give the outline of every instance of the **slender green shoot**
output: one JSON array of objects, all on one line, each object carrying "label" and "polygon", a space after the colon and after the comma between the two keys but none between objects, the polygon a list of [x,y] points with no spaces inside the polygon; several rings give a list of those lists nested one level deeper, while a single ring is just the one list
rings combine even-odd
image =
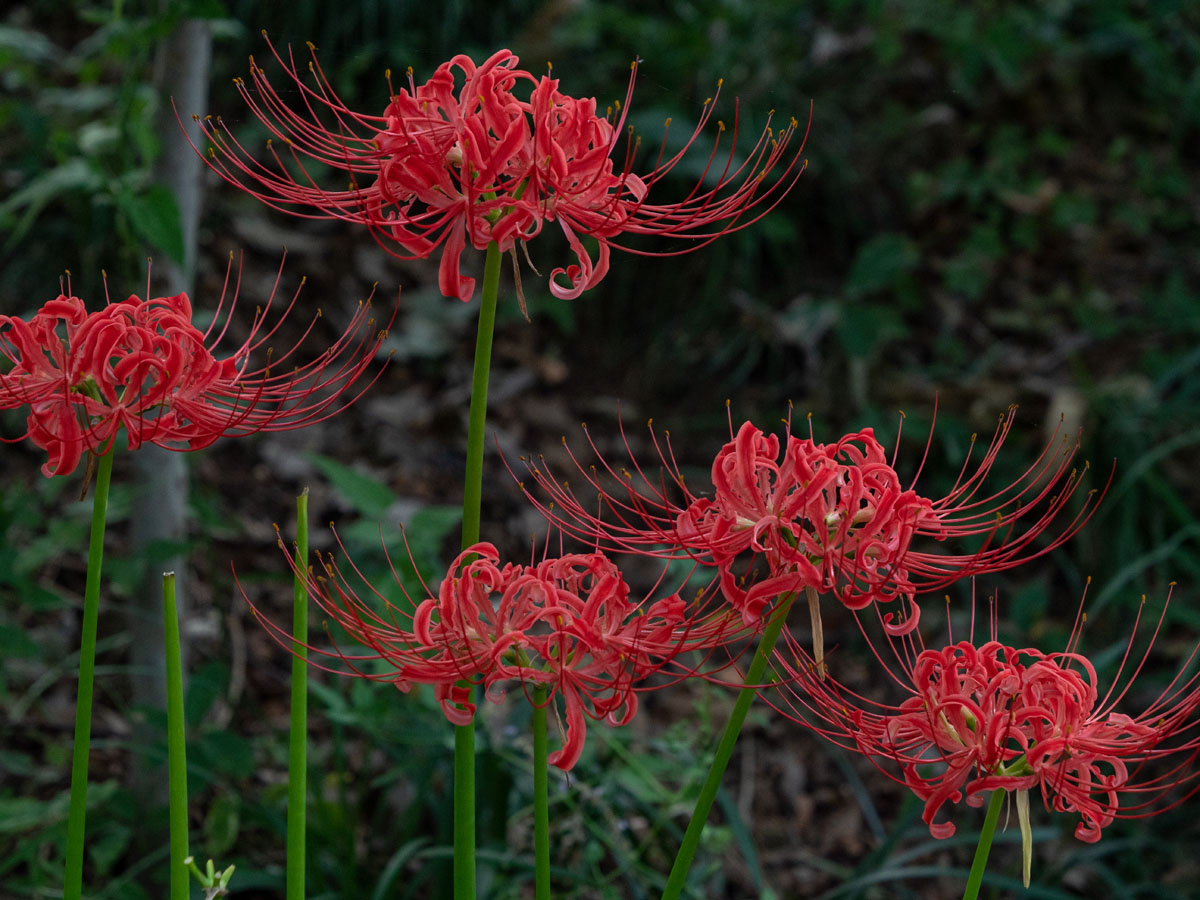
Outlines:
[{"label": "slender green shoot", "polygon": [[462,541],[463,549],[479,541],[483,459],[486,436],[486,416],[490,369],[502,255],[495,241],[489,244],[486,256],[476,342],[468,427],[467,452],[464,486]]},{"label": "slender green shoot", "polygon": [[[479,542],[481,507],[483,459],[490,366],[499,284],[501,254],[498,244],[494,241],[489,244],[486,254],[475,353],[468,427],[467,456],[465,471],[462,536],[462,549]],[[475,751],[474,722],[455,728],[454,841],[454,900],[474,900],[476,895],[475,824]]]},{"label": "slender green shoot", "polygon": [[77,702],[72,762],[64,886],[64,900],[80,900],[82,893],[86,814],[86,802],[95,661],[102,563],[107,511],[115,444],[107,452],[98,458],[97,465],[83,611]]},{"label": "slender green shoot", "polygon": [[1003,790],[994,790],[990,799],[980,837],[963,896],[963,900],[974,900],[978,897],[1001,809],[1007,792]]},{"label": "slender green shoot", "polygon": [[306,852],[307,750],[307,691],[308,591],[306,578],[308,570],[308,492],[307,487],[297,498],[296,571],[294,582],[293,632],[289,750],[289,766],[287,823],[286,900],[303,900],[305,893]]},{"label": "slender green shoot", "polygon": [[170,876],[170,900],[188,900],[190,883],[189,868],[185,861],[189,856],[188,803],[183,675],[179,619],[176,598],[176,581],[174,572],[163,573],[163,616],[166,680],[167,712]]},{"label": "slender green shoot", "polygon": [[535,842],[535,900],[550,900],[550,865],[548,787],[547,692],[544,685],[537,685],[532,689],[531,700],[533,707],[532,725],[533,731],[534,834]]},{"label": "slender green shoot", "polygon": [[686,884],[687,875],[699,846],[701,835],[719,789],[722,778],[750,707],[764,678],[768,661],[781,632],[796,595],[788,594],[779,603],[764,631],[745,678],[746,686],[740,690],[737,700],[720,740],[706,780],[703,785],[692,816],[671,870],[662,896],[663,900],[678,900]]}]

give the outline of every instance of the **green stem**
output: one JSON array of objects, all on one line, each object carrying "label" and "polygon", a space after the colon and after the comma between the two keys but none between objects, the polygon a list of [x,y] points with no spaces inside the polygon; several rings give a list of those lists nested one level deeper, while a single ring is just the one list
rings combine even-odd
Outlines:
[{"label": "green stem", "polygon": [[[483,460],[489,375],[499,284],[501,253],[495,241],[489,244],[486,254],[475,352],[469,418],[463,506],[462,549],[479,542]],[[476,895],[475,826],[475,755],[474,722],[455,728],[454,841],[454,900],[474,900]]]},{"label": "green stem", "polygon": [[82,892],[87,786],[95,659],[102,561],[107,509],[115,444],[98,459],[87,567],[82,625],[78,688],[70,789],[64,892],[64,900],[80,900]]},{"label": "green stem", "polygon": [[489,245],[486,256],[476,343],[469,415],[463,508],[462,545],[463,549],[479,541],[483,461],[490,366],[502,254],[494,240]]},{"label": "green stem", "polygon": [[308,552],[308,492],[307,487],[297,499],[296,571],[294,583],[293,630],[293,656],[292,660],[287,823],[286,900],[303,900],[305,895],[307,774],[306,761],[307,737],[307,688],[308,592],[307,588]]},{"label": "green stem", "polygon": [[963,900],[977,900],[997,824],[1006,792],[1002,790],[994,790],[989,803],[976,851],[963,896]]},{"label": "green stem", "polygon": [[763,680],[769,658],[778,639],[796,595],[790,593],[779,604],[765,630],[745,677],[746,686],[741,689],[719,743],[706,780],[703,785],[692,816],[671,870],[662,898],[666,900],[678,900],[686,883],[686,877],[698,848],[704,827],[720,786],[723,775],[751,705]]},{"label": "green stem", "polygon": [[163,613],[167,706],[168,770],[170,864],[170,900],[189,900],[190,878],[188,868],[184,861],[189,856],[188,837],[188,803],[184,709],[184,695],[179,620],[176,599],[175,572],[163,573]]},{"label": "green stem", "polygon": [[545,685],[537,685],[532,690],[533,716],[532,720],[533,736],[534,819],[535,855],[535,900],[550,900],[550,865],[548,785],[547,709],[546,690]]}]

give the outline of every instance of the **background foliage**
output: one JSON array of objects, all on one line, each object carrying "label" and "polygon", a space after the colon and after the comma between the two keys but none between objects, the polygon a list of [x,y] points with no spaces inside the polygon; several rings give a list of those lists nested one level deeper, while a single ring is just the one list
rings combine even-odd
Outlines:
[{"label": "background foliage", "polygon": [[[1200,8],[1187,0],[1025,0],[966,4],[945,0],[698,0],[650,5],[586,0],[418,3],[360,0],[329,7],[309,0],[88,4],[27,0],[9,8],[0,27],[0,312],[26,313],[54,295],[56,275],[69,268],[76,293],[100,304],[102,268],[115,296],[143,290],[146,257],[182,255],[175,203],[149,177],[158,148],[149,75],[155,44],[184,16],[209,18],[216,37],[210,104],[252,144],[259,134],[228,82],[264,51],[260,28],[280,46],[312,40],[341,95],[368,113],[387,102],[383,71],[413,65],[418,81],[449,56],[510,46],[534,72],[548,59],[571,94],[622,98],[631,57],[642,57],[631,116],[650,160],[668,116],[677,142],[722,77],[721,114],[748,137],[764,127],[766,109],[812,121],[807,173],[775,214],[693,255],[668,259],[619,257],[604,284],[571,304],[554,301],[526,274],[533,326],[503,310],[493,419],[502,445],[545,450],[578,418],[613,423],[618,399],[628,422],[655,415],[689,464],[703,466],[724,438],[723,399],[732,398],[734,417],[774,421],[792,400],[821,440],[870,423],[890,438],[907,412],[899,469],[914,472],[937,403],[937,424],[922,482],[932,495],[1009,403],[1020,403],[1019,426],[1001,462],[1013,474],[1058,424],[1081,437],[1098,488],[1118,463],[1104,506],[1082,535],[1046,564],[976,588],[981,597],[999,588],[1005,629],[1052,646],[1071,619],[1090,574],[1088,647],[1120,646],[1141,593],[1161,602],[1168,581],[1180,582],[1162,649],[1181,653],[1200,630],[1196,414],[1200,406]],[[284,575],[269,526],[304,482],[368,569],[384,566],[377,540],[407,522],[420,567],[436,572],[455,522],[462,394],[472,312],[436,295],[431,268],[388,261],[346,229],[279,218],[212,181],[202,233],[200,302],[217,289],[229,250],[245,248],[248,299],[290,248],[286,274],[326,307],[404,285],[393,369],[365,405],[312,435],[218,447],[196,461],[189,706],[195,824],[200,850],[236,863],[243,896],[274,896],[280,882],[285,654],[258,632],[228,574],[231,557],[251,598],[279,613]],[[71,485],[42,479],[34,453],[10,447],[0,483],[0,839],[0,895],[25,898],[53,893],[65,827],[65,765],[85,522]],[[969,855],[959,844],[932,842],[903,795],[764,713],[742,752],[744,777],[730,789],[695,883],[700,896],[940,896]],[[429,697],[398,698],[329,677],[314,687],[314,897],[437,896],[447,840],[448,731]],[[683,823],[706,732],[694,726],[726,697],[699,687],[648,711],[626,731],[595,730],[585,763],[555,797],[563,897],[651,897]],[[127,634],[109,618],[104,647],[91,866],[111,897],[157,896],[164,846],[134,812],[125,711]],[[1184,808],[1085,848],[1056,822],[1039,831],[1038,896],[1166,896],[1194,872],[1195,817]],[[528,815],[520,705],[510,703],[485,730],[487,893],[496,898],[524,896]],[[519,549],[530,526],[501,467],[493,464],[484,533]],[[531,249],[540,270],[563,259],[564,244],[548,237]],[[129,595],[117,562],[112,605]],[[661,191],[684,193],[694,169]]]}]

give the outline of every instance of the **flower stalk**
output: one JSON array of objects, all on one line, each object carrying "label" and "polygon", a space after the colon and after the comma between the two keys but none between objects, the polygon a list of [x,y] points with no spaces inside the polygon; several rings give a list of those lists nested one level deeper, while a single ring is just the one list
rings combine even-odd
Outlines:
[{"label": "flower stalk", "polygon": [[64,900],[79,900],[82,896],[83,866],[86,814],[86,802],[99,600],[107,510],[115,445],[99,456],[97,463],[82,622],[79,673],[68,820],[64,890]]},{"label": "flower stalk", "polygon": [[978,896],[1004,798],[1006,791],[998,789],[992,792],[976,851],[963,896],[963,900],[975,900]]},{"label": "flower stalk", "polygon": [[176,596],[176,580],[174,572],[165,572],[163,576],[163,615],[167,711],[170,876],[170,900],[188,900],[190,883],[189,868],[185,861],[189,858],[188,809],[184,699],[181,644]]},{"label": "flower stalk", "polygon": [[544,686],[538,685],[533,688],[531,695],[532,704],[534,808],[535,864],[535,900],[550,900],[550,857],[549,834],[547,711],[547,692]]},{"label": "flower stalk", "polygon": [[741,689],[722,735],[670,873],[661,900],[678,900],[686,883],[686,878],[699,845],[702,833],[747,714],[763,680],[768,663],[796,595],[790,594],[784,596],[766,627],[745,677],[746,686]]},{"label": "flower stalk", "polygon": [[297,497],[297,527],[293,617],[293,649],[291,681],[287,831],[286,896],[289,900],[303,900],[305,893],[307,770],[307,649],[308,617],[307,563],[308,555],[308,488]]},{"label": "flower stalk", "polygon": [[[465,468],[462,533],[462,549],[478,543],[480,532],[483,458],[490,367],[502,255],[498,244],[492,240],[486,252],[474,363],[468,424],[467,459]],[[475,726],[473,721],[455,727],[454,840],[454,900],[474,900],[476,875],[475,848]]]}]

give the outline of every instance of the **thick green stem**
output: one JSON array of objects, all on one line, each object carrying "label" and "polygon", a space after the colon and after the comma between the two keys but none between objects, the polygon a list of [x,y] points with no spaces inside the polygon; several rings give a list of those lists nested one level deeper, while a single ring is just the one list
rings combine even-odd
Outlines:
[{"label": "thick green stem", "polygon": [[[499,283],[501,252],[494,240],[487,249],[481,295],[470,404],[463,504],[462,544],[463,550],[479,541],[488,384]],[[475,826],[475,751],[474,722],[455,728],[454,830],[454,900],[474,900],[476,895]]]},{"label": "thick green stem", "polygon": [[778,605],[763,634],[745,678],[746,686],[741,689],[719,743],[709,771],[670,873],[662,900],[677,900],[681,895],[705,825],[726,768],[750,707],[764,678],[768,661],[781,632],[796,594],[789,594]]},{"label": "thick green stem", "polygon": [[1000,813],[1006,792],[1002,790],[994,790],[990,800],[976,851],[963,896],[963,900],[977,900]]},{"label": "thick green stem", "polygon": [[189,900],[190,873],[184,860],[189,857],[188,826],[188,803],[182,660],[180,634],[176,595],[175,572],[163,573],[163,615],[167,710],[170,877],[170,900]]},{"label": "thick green stem", "polygon": [[85,588],[72,766],[65,869],[64,900],[81,900],[82,890],[87,788],[94,675],[102,562],[107,510],[115,445],[98,459]]},{"label": "thick green stem", "polygon": [[535,847],[535,900],[550,900],[550,865],[548,785],[547,707],[546,688],[539,684],[532,690],[533,716],[532,720],[533,736],[534,829]]},{"label": "thick green stem", "polygon": [[308,491],[306,488],[297,499],[296,570],[294,583],[293,634],[291,685],[287,827],[286,900],[303,900],[305,895],[307,774],[306,761],[307,737],[307,686],[308,596],[307,584],[308,556]]},{"label": "thick green stem", "polygon": [[462,544],[463,549],[479,541],[483,459],[486,436],[486,415],[491,356],[498,295],[500,268],[502,255],[497,244],[493,241],[487,249],[477,333],[469,414],[463,509]]}]

